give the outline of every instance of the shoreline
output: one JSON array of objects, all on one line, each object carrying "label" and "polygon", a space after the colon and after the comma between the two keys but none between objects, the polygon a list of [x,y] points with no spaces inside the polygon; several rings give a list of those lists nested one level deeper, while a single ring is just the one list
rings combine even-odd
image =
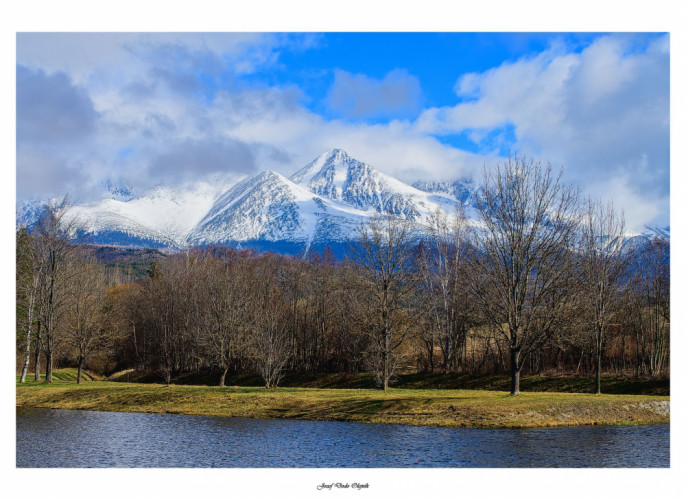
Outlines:
[{"label": "shoreline", "polygon": [[567,429],[586,427],[628,427],[651,426],[658,426],[671,425],[668,420],[664,422],[622,423],[567,424],[531,427],[478,427],[474,426],[470,427],[460,426],[438,425],[427,425],[403,423],[365,422],[353,420],[326,420],[316,419],[283,417],[279,418],[274,417],[270,418],[255,416],[236,416],[216,415],[193,413],[182,413],[173,411],[153,412],[152,411],[146,412],[126,410],[112,410],[65,408],[58,408],[39,406],[16,405],[16,410],[23,409],[50,410],[88,412],[113,413],[124,413],[135,414],[140,413],[162,415],[172,415],[202,417],[222,419],[240,419],[273,420],[307,421],[316,422],[337,422],[376,425],[410,426],[427,427],[446,428],[470,430],[523,430],[546,429]]},{"label": "shoreline", "polygon": [[496,391],[423,389],[392,389],[387,392],[367,389],[332,389],[232,387],[144,384],[96,381],[79,384],[70,382],[16,384],[16,406],[59,409],[178,414],[226,417],[311,420],[469,428],[536,428],[596,425],[641,425],[670,423],[670,398],[666,396],[622,395],[602,395],[571,393],[523,393],[518,396]]}]

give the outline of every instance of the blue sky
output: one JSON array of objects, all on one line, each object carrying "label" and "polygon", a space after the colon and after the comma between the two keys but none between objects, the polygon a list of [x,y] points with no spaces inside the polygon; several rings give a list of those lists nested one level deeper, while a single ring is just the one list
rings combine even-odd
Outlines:
[{"label": "blue sky", "polygon": [[98,196],[108,179],[143,191],[159,183],[176,184],[230,172],[249,173],[270,169],[289,175],[327,149],[342,147],[353,156],[403,180],[480,177],[482,168],[496,165],[509,152],[524,154],[564,168],[566,180],[579,186],[586,195],[610,197],[625,210],[628,227],[638,231],[648,224],[669,225],[669,92],[670,36],[656,33],[341,33],[18,33],[17,40],[17,195],[18,201],[69,192],[73,199],[84,201]]}]

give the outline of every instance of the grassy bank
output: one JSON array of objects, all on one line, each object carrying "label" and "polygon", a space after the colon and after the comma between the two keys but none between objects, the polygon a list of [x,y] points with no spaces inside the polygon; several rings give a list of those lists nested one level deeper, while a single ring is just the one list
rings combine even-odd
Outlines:
[{"label": "grassy bank", "polygon": [[[392,387],[398,389],[459,389],[504,391],[509,392],[511,380],[509,375],[493,375],[442,373],[429,374],[419,373],[407,373],[399,375]],[[283,387],[289,387],[337,389],[375,389],[374,375],[367,373],[287,373],[279,384]],[[524,375],[521,380],[520,387],[523,392],[558,392],[593,393],[595,389],[595,381],[594,377]],[[638,379],[631,377],[608,376],[602,378],[602,391],[606,394],[627,394],[668,396],[670,392],[670,383],[668,378],[644,378]],[[219,375],[214,373],[187,373],[172,380],[175,385],[218,385]],[[228,374],[225,383],[231,386],[258,387],[264,383],[258,374]],[[160,382],[159,375],[141,374],[128,370],[111,376],[107,380],[126,382]]]},{"label": "grassy bank", "polygon": [[491,428],[515,428],[584,425],[631,425],[669,422],[669,398],[660,396],[570,394],[566,393],[525,393],[515,398],[504,392],[476,390],[394,389],[386,392],[368,389],[281,388],[270,390],[253,387],[166,386],[162,385],[101,381],[89,381],[78,385],[71,381],[58,381],[51,384],[29,382],[17,385],[16,403],[21,406],[90,410],[192,414],[231,417],[308,419],[441,426]]},{"label": "grassy bank", "polygon": [[[53,380],[59,382],[76,381],[78,372],[77,368],[61,368],[53,371]],[[103,378],[83,369],[82,374],[82,381],[94,381]],[[29,382],[34,383],[34,373],[31,372],[27,374],[26,380]],[[43,372],[40,377],[41,381],[45,381],[45,372]],[[17,375],[15,381],[19,382],[21,376]]]}]

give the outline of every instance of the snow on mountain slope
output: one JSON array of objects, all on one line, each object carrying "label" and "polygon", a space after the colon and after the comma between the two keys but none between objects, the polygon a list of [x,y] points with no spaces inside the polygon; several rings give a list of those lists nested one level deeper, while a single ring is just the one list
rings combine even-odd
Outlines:
[{"label": "snow on mountain slope", "polygon": [[364,212],[318,195],[275,172],[266,171],[239,183],[218,199],[212,208],[191,233],[188,240],[191,245],[212,243],[233,242],[256,240],[274,241],[285,240],[308,243],[317,238],[343,239],[350,232],[342,228],[353,229],[357,223],[368,215]]},{"label": "snow on mountain slope", "polygon": [[308,188],[314,193],[336,200],[342,199],[343,188],[347,175],[347,169],[346,160],[350,160],[345,152],[336,149],[331,151],[324,153],[291,176],[290,180],[295,183]]},{"label": "snow on mountain slope", "polygon": [[[346,241],[356,237],[359,224],[376,215],[387,214],[410,221],[418,231],[426,231],[430,216],[439,208],[446,214],[453,213],[457,203],[464,203],[468,219],[477,220],[472,201],[479,188],[473,181],[464,179],[451,182],[418,181],[412,186],[375,170],[371,165],[356,160],[340,149],[334,149],[323,154],[288,178],[278,173],[267,171],[253,176],[217,177],[174,188],[161,186],[140,197],[132,188],[107,184],[108,198],[92,203],[72,206],[67,215],[80,228],[78,234],[83,241],[100,244],[180,248],[197,245],[226,244],[293,253],[300,253],[310,248],[322,249],[328,246],[347,248]],[[17,224],[31,228],[46,206],[46,201],[32,200],[17,209]],[[650,243],[657,235],[669,239],[669,229],[649,228],[646,233],[626,236],[626,248]]]},{"label": "snow on mountain slope", "polygon": [[158,242],[165,246],[184,247],[188,234],[210,209],[216,197],[239,178],[228,178],[216,183],[201,182],[180,188],[158,187],[145,196],[125,201],[114,199],[106,199],[92,204],[72,206],[67,217],[74,220],[82,233],[86,233],[91,241],[98,242],[98,236],[102,233],[107,233],[109,239],[114,238],[113,233],[120,233],[124,236]]},{"label": "snow on mountain slope", "polygon": [[284,241],[301,244],[305,249],[314,243],[322,245],[328,242],[342,242],[355,236],[358,225],[371,216],[386,213],[422,224],[437,207],[450,211],[454,205],[454,200],[421,191],[373,169],[370,165],[362,163],[350,157],[343,151],[336,149],[323,154],[288,178],[274,172],[267,171],[243,180],[218,197],[213,205],[188,235],[186,242],[190,245],[201,245],[217,243],[264,242]]},{"label": "snow on mountain slope", "polygon": [[441,194],[437,195],[420,190],[376,170],[370,165],[351,158],[346,152],[339,149],[334,149],[321,155],[315,160],[291,176],[291,180],[319,195],[348,204],[356,208],[394,215],[406,219],[421,222],[429,212],[434,212],[437,207],[453,209],[454,202]]},{"label": "snow on mountain slope", "polygon": [[470,205],[474,197],[479,190],[472,179],[461,179],[450,182],[424,181],[418,181],[412,184],[412,186],[422,191],[439,195],[444,197],[447,196],[466,205]]},{"label": "snow on mountain slope", "polygon": [[48,203],[44,200],[32,199],[17,207],[16,218],[16,224],[17,228],[21,226],[30,229],[33,227],[48,206]]},{"label": "snow on mountain slope", "polygon": [[112,199],[123,201],[129,201],[136,198],[136,192],[132,187],[124,185],[119,185],[115,183],[111,180],[107,180],[104,185],[104,187],[107,191]]}]

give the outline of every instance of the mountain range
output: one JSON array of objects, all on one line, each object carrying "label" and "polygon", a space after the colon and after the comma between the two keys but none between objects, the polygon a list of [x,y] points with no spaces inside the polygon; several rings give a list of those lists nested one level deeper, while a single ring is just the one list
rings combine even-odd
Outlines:
[{"label": "mountain range", "polygon": [[[159,186],[140,196],[132,188],[106,184],[109,196],[96,202],[71,206],[68,215],[78,228],[78,240],[93,244],[176,249],[217,244],[294,254],[331,247],[336,253],[345,253],[348,241],[356,236],[359,225],[373,216],[385,214],[410,221],[419,231],[426,230],[429,218],[439,208],[445,213],[452,214],[459,202],[467,208],[467,216],[473,216],[470,207],[478,187],[472,180],[464,179],[448,182],[419,181],[410,185],[377,170],[370,165],[353,158],[340,148],[326,152],[288,177],[272,171],[265,171],[252,176],[243,175],[219,177],[180,187]],[[18,221],[30,227],[45,206],[45,201],[26,203],[18,212]],[[669,228],[657,230],[653,229],[639,237],[669,236]]]},{"label": "mountain range", "polygon": [[[438,208],[447,213],[453,212],[458,201],[469,204],[475,188],[470,180],[437,183],[421,182],[411,185],[378,171],[369,164],[356,160],[338,148],[324,153],[289,177],[267,170],[252,176],[229,176],[175,188],[160,186],[138,197],[133,189],[107,183],[109,197],[95,202],[70,206],[68,216],[78,228],[78,240],[96,244],[179,249],[194,246],[221,244],[287,253],[302,253],[312,249],[322,250],[327,246],[341,248],[357,235],[357,227],[371,216],[385,214],[411,221],[418,229],[425,228],[429,217]],[[45,202],[26,203],[18,212],[22,223],[29,226],[36,220]]]}]

